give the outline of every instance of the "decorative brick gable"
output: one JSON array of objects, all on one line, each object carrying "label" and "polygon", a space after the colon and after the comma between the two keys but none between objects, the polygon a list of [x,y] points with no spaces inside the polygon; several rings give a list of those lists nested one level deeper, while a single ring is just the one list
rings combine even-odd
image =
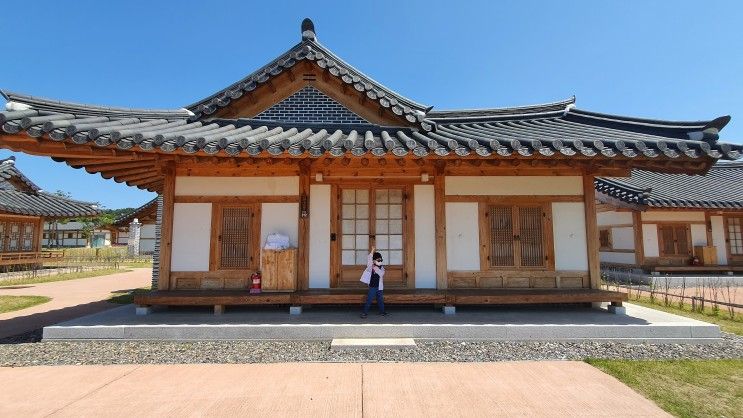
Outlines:
[{"label": "decorative brick gable", "polygon": [[255,119],[285,122],[316,123],[345,124],[369,123],[368,122],[336,101],[311,86],[306,86],[300,90],[256,116]]}]

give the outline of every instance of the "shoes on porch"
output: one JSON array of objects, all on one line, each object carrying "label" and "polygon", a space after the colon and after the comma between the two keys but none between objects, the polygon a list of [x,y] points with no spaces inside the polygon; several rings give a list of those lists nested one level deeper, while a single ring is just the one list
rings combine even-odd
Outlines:
[{"label": "shoes on porch", "polygon": [[367,318],[367,314],[366,313],[362,313],[361,315],[360,313],[360,317],[363,319],[366,319]]}]

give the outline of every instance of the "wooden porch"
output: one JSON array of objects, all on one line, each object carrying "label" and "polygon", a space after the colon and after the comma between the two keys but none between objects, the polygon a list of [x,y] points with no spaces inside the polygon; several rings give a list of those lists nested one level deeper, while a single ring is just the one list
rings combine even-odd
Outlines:
[{"label": "wooden porch", "polygon": [[[595,289],[449,289],[445,290],[427,289],[419,289],[411,290],[395,289],[385,291],[384,300],[385,304],[409,305],[510,305],[533,304],[556,304],[608,302],[615,306],[621,306],[628,298],[627,293]],[[309,290],[287,293],[273,293],[251,294],[246,290],[213,290],[175,291],[161,290],[135,295],[134,302],[137,306],[144,307],[155,305],[176,306],[215,306],[215,312],[221,311],[225,306],[248,305],[332,305],[361,304],[365,301],[366,293],[365,289],[324,289],[322,290]]]}]

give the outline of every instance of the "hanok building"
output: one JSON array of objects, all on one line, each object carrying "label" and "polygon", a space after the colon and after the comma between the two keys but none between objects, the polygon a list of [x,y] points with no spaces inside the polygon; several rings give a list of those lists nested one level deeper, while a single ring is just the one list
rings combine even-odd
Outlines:
[{"label": "hanok building", "polygon": [[[154,254],[156,234],[158,198],[155,198],[136,209],[132,212],[115,220],[111,227],[113,245],[129,245],[133,239],[138,239],[137,248],[139,254]],[[138,236],[131,228],[139,228]]]},{"label": "hanok building", "polygon": [[98,215],[98,208],[93,204],[70,199],[43,191],[20,171],[15,165],[15,157],[0,160],[0,268],[6,269],[10,266],[38,265],[59,255],[56,253],[42,252],[42,230],[45,220],[50,219]]},{"label": "hanok building", "polygon": [[[74,104],[5,92],[9,110],[0,114],[2,147],[51,158],[126,184],[162,194],[161,237],[154,281],[159,292],[137,298],[139,304],[195,303],[213,304],[276,303],[296,304],[361,302],[359,279],[370,247],[377,246],[387,265],[385,283],[387,303],[501,303],[621,301],[621,295],[599,290],[599,258],[594,190],[594,176],[626,177],[633,168],[670,173],[704,173],[719,159],[738,159],[742,147],[718,142],[718,134],[730,117],[698,122],[670,122],[608,115],[576,109],[574,99],[532,106],[467,110],[436,110],[405,97],[357,70],[318,42],[312,21],[303,21],[300,42],[255,72],[202,100],[178,110],[138,110]],[[269,233],[285,234],[296,248],[296,277],[283,292],[256,297],[228,289],[245,289],[250,273],[261,267],[261,247]]]},{"label": "hanok building", "polygon": [[642,170],[632,170],[631,175],[625,178],[605,177],[597,178],[595,182],[598,211],[600,258],[607,266],[641,267],[649,271],[686,272],[743,271],[743,163],[719,161],[705,174],[672,174]]}]

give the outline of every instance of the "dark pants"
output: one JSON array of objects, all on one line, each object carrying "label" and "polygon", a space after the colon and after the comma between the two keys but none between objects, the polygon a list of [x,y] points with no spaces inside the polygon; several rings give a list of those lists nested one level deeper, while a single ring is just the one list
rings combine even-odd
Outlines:
[{"label": "dark pants", "polygon": [[383,291],[378,289],[378,287],[370,287],[368,291],[367,299],[365,304],[363,308],[363,313],[367,314],[372,303],[375,297],[376,297],[378,308],[380,313],[385,312],[384,305],[383,295]]}]

